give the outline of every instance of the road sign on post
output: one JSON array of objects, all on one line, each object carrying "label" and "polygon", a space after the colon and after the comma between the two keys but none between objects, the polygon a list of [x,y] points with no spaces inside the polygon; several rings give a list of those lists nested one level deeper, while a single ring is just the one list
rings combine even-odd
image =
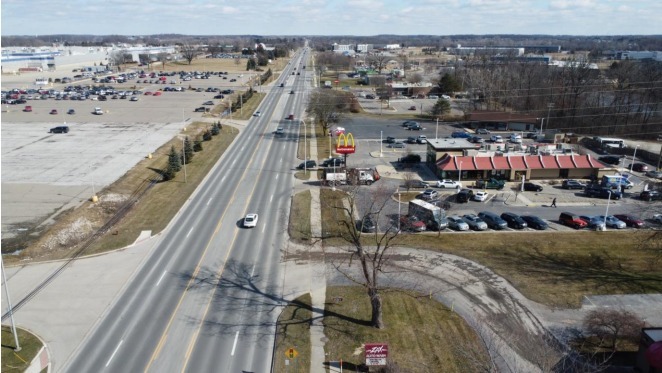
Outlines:
[{"label": "road sign on post", "polygon": [[298,351],[293,348],[288,348],[285,353],[286,357],[290,359],[294,359],[297,357],[298,353]]},{"label": "road sign on post", "polygon": [[386,359],[388,356],[388,344],[384,343],[365,343],[365,350],[366,366],[382,366],[386,365]]}]

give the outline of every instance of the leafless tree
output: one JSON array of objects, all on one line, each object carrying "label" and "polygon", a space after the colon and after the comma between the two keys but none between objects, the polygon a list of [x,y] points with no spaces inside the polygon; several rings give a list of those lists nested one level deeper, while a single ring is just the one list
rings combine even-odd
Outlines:
[{"label": "leafless tree", "polygon": [[416,174],[413,172],[404,172],[403,177],[404,186],[406,189],[408,193],[410,190],[414,185],[417,179],[416,178]]},{"label": "leafless tree", "polygon": [[619,342],[624,339],[635,342],[639,336],[640,330],[644,326],[644,322],[635,314],[629,311],[616,309],[605,309],[597,309],[590,312],[585,317],[583,322],[587,333],[598,338],[599,346],[604,346],[608,348],[612,351],[617,351]]},{"label": "leafless tree", "polygon": [[408,55],[404,54],[403,54],[399,56],[399,59],[402,64],[403,71],[408,71],[406,70],[410,69],[410,59]]},{"label": "leafless tree", "polygon": [[168,53],[164,52],[157,54],[157,57],[160,62],[161,62],[163,70],[165,68],[170,56]]},{"label": "leafless tree", "polygon": [[411,83],[419,83],[423,81],[423,76],[419,73],[415,73],[407,76],[407,80]]},{"label": "leafless tree", "polygon": [[[365,213],[360,221],[356,221],[359,187],[347,192],[345,199],[327,207],[335,210],[338,217],[335,223],[339,225],[334,238],[341,238],[347,245],[342,249],[346,255],[333,263],[335,269],[351,281],[363,287],[367,292],[371,306],[371,326],[380,329],[384,328],[381,292],[387,290],[380,283],[380,277],[387,271],[386,267],[389,260],[389,252],[397,243],[400,232],[391,220],[385,230],[376,229],[373,233],[369,233],[369,241],[361,231],[365,217],[370,215],[377,223],[384,212],[386,204],[390,201],[391,193],[385,189],[375,189],[369,200],[360,201],[365,205]],[[355,275],[351,268],[356,262],[360,269],[360,275]],[[330,235],[323,238],[332,238]]]},{"label": "leafless tree", "polygon": [[373,68],[377,70],[380,75],[382,71],[385,68],[388,63],[392,58],[391,56],[380,54],[370,55],[366,60],[366,62]]},{"label": "leafless tree", "polygon": [[194,60],[199,53],[199,52],[198,48],[188,42],[187,42],[180,44],[180,52],[183,58],[187,61],[189,65],[191,65],[193,58]]},{"label": "leafless tree", "polygon": [[113,66],[117,66],[121,71],[122,66],[126,61],[126,51],[122,49],[122,50],[113,51],[109,54],[108,59],[109,64]]},{"label": "leafless tree", "polygon": [[314,92],[310,95],[307,111],[313,116],[316,123],[322,126],[323,132],[327,133],[331,124],[339,122],[350,108],[352,102],[351,97],[344,92],[335,90],[322,89]]}]

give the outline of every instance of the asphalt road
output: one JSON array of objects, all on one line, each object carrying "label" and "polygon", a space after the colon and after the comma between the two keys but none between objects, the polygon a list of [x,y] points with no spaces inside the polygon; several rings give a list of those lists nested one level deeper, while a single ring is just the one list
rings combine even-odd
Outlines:
[{"label": "asphalt road", "polygon": [[[292,174],[299,129],[299,121],[282,121],[286,113],[303,113],[303,101],[307,79],[306,74],[292,76],[290,71],[299,61],[298,55],[283,74],[285,88],[273,87],[259,109],[264,115],[253,118],[164,234],[162,240],[135,274],[130,284],[82,344],[73,358],[65,364],[64,371],[73,372],[107,371],[120,372],[141,370],[159,372],[167,371],[264,372],[270,371],[276,318],[280,311],[283,274],[280,265],[280,250],[286,237],[281,233],[287,226],[289,204],[293,182]],[[260,216],[257,228],[245,229],[241,227],[242,217],[249,212],[257,212]],[[286,127],[285,136],[276,137],[272,133],[278,125]]]}]

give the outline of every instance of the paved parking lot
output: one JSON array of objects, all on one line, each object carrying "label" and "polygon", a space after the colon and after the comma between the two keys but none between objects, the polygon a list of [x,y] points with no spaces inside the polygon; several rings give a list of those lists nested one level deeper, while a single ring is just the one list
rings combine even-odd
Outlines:
[{"label": "paved parking lot", "polygon": [[[202,118],[203,114],[192,111],[208,99],[217,104],[219,100],[212,99],[216,92],[197,92],[188,90],[184,92],[164,92],[159,96],[140,95],[138,101],[133,102],[128,99],[110,99],[105,101],[43,100],[30,100],[24,105],[2,105],[2,235],[6,238],[14,232],[41,222],[63,210],[76,206],[93,195],[93,190],[97,191],[116,180],[139,161],[178,134],[185,124]],[[252,75],[229,74],[239,80],[233,83],[216,76],[206,79],[196,79],[178,84],[150,85],[128,83],[111,85],[119,91],[135,87],[144,91],[155,91],[166,86],[212,87],[239,90]],[[24,87],[35,79],[24,74],[22,83],[15,78],[7,81],[3,78],[3,90]],[[71,130],[66,134],[49,133],[50,128],[66,124]],[[92,114],[95,107],[102,107],[103,115]],[[32,106],[33,112],[22,112],[26,105]],[[71,108],[77,113],[71,115],[65,114]],[[53,89],[62,90],[64,85],[56,85]],[[54,108],[59,114],[48,114]]]}]

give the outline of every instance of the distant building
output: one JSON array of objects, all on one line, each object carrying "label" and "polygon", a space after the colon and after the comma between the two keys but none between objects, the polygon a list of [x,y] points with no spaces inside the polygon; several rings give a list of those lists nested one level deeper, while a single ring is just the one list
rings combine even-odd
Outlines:
[{"label": "distant building", "polygon": [[620,60],[649,60],[662,61],[662,51],[615,51],[615,59]]},{"label": "distant building", "polygon": [[467,122],[468,126],[473,129],[485,129],[493,131],[533,131],[540,127],[541,118],[530,115],[497,111],[474,111],[469,114],[469,118]]},{"label": "distant building", "polygon": [[448,49],[449,54],[464,56],[469,55],[487,55],[491,56],[495,55],[499,55],[520,56],[524,54],[526,48],[520,47],[491,47],[485,46],[467,47],[463,47],[458,44],[457,47]]},{"label": "distant building", "polygon": [[333,46],[333,51],[338,53],[347,52],[353,52],[354,50],[354,46],[349,44],[340,44],[334,43]]}]

